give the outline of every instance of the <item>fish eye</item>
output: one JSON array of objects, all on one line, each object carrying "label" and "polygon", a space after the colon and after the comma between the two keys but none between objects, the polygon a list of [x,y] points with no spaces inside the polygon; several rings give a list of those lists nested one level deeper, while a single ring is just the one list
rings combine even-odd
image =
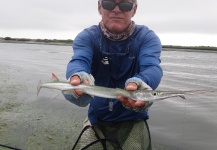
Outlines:
[{"label": "fish eye", "polygon": [[155,93],[154,91],[153,96],[157,96],[158,95],[156,91]]}]

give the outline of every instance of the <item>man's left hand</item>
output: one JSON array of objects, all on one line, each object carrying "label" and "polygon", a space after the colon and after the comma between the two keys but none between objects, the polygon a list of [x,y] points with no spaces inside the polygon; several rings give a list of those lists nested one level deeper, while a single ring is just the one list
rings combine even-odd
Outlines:
[{"label": "man's left hand", "polygon": [[[123,106],[127,108],[131,108],[136,111],[139,110],[140,107],[145,107],[148,102],[140,101],[141,100],[136,100],[136,101],[122,96],[118,96],[118,99],[121,103],[122,101]],[[125,89],[126,87],[126,90],[130,91],[134,91],[138,89],[138,87],[136,83],[134,82],[130,82],[126,85]]]}]

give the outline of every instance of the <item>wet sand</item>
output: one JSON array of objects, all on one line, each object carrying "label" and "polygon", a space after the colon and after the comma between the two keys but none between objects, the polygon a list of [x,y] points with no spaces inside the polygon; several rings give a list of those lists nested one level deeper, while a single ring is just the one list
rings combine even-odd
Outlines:
[{"label": "wet sand", "polygon": [[[81,108],[76,106],[65,100],[61,94],[54,99],[52,99],[58,92],[47,89],[42,89],[37,98],[37,87],[39,80],[46,82],[51,79],[51,73],[54,72],[60,79],[65,80],[65,73],[66,65],[70,59],[72,52],[71,46],[40,45],[34,44],[20,44],[0,43],[0,78],[0,144],[4,144],[10,146],[26,150],[63,149],[71,149],[82,128],[82,123],[86,116],[87,112],[87,108]],[[163,102],[155,103],[150,110],[150,117],[149,121],[154,149],[179,150],[177,149],[194,150],[200,150],[207,149],[212,150],[216,149],[217,130],[217,109],[216,94],[188,96],[186,101],[179,98],[175,98]],[[158,89],[165,90],[177,90],[212,89],[216,89],[217,85],[217,73],[216,62],[217,58],[216,54],[172,51],[167,51],[162,53],[162,66],[164,70],[164,77]]]},{"label": "wet sand", "polygon": [[54,92],[47,90],[41,91],[39,96],[36,98],[36,91],[37,83],[32,83],[31,78],[33,77],[36,78],[36,74],[32,74],[32,77],[28,75],[26,74],[30,74],[21,68],[16,67],[16,68],[5,65],[1,65],[0,76],[4,78],[0,83],[0,92],[1,96],[0,105],[0,143],[14,147],[31,150],[48,149],[70,149],[77,137],[81,128],[82,122],[86,116],[86,108],[79,108],[64,100],[63,96],[61,94],[55,99],[51,98],[58,92]]},{"label": "wet sand", "polygon": [[[86,116],[87,108],[79,108],[64,99],[62,95],[57,91],[47,90],[42,89],[37,98],[37,86],[40,79],[45,82],[50,81],[52,72],[57,73],[63,80],[65,76],[64,77],[65,64],[58,69],[59,62],[53,65],[51,64],[58,60],[59,54],[54,51],[52,53],[52,49],[57,49],[61,47],[55,46],[50,46],[50,49],[46,49],[48,46],[38,45],[39,48],[29,45],[15,44],[15,47],[9,48],[11,44],[4,44],[3,49],[1,46],[0,75],[1,78],[0,83],[0,143],[6,145],[23,149],[33,150],[52,149],[71,149],[82,128],[82,123]],[[50,63],[48,62],[49,54],[57,54],[53,58]],[[52,98],[59,93],[58,98],[52,99]],[[31,47],[36,49],[31,51]],[[65,63],[68,61],[65,57]],[[41,46],[43,47],[41,52]],[[63,74],[58,74],[60,72]]]}]

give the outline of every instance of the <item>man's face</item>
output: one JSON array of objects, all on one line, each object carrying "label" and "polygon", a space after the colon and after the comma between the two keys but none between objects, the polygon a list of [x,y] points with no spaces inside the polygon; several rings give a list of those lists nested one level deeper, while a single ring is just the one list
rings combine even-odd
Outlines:
[{"label": "man's face", "polygon": [[[135,15],[137,7],[137,5],[135,5],[131,11],[124,12],[120,10],[118,6],[114,6],[116,7],[112,10],[107,10],[103,8],[100,2],[98,2],[98,10],[99,12],[102,16],[102,20],[107,29],[111,32],[117,34],[121,33],[126,30],[128,26],[129,26],[131,22],[131,18]],[[132,3],[132,0],[105,0],[108,1],[115,1],[117,3],[124,2],[128,2]]]}]

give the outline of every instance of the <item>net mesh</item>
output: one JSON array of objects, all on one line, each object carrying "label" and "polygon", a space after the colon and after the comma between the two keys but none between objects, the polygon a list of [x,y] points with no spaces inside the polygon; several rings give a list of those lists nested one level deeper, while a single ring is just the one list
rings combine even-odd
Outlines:
[{"label": "net mesh", "polygon": [[149,130],[148,125],[146,121],[126,121],[128,122],[114,123],[105,123],[99,124],[96,126],[91,126],[85,127],[81,134],[80,135],[73,149],[76,150],[83,150],[81,149],[90,150],[121,150],[119,149],[128,150],[151,150],[151,143]]},{"label": "net mesh", "polygon": [[[78,140],[73,148],[73,150],[80,150],[85,148],[85,146],[87,146],[89,144],[93,143],[93,142],[98,140],[97,136],[92,127],[91,126],[87,126],[87,128],[86,126],[80,135],[78,139]],[[90,149],[96,150],[99,149],[103,149],[102,144],[100,143],[96,143],[92,145]]]}]

